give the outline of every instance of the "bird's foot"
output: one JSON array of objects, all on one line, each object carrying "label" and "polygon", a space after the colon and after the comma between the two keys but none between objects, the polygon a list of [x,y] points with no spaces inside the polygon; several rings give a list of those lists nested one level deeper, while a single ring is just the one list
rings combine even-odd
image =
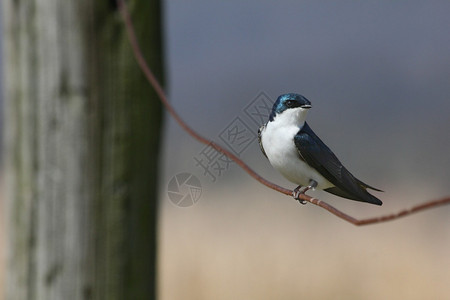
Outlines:
[{"label": "bird's foot", "polygon": [[310,182],[310,185],[305,187],[302,190],[302,186],[299,186],[293,190],[292,194],[294,198],[295,199],[299,201],[299,203],[303,204],[304,205],[308,202],[304,200],[299,199],[300,195],[305,194],[308,190],[316,188],[318,184],[316,181],[312,180]]},{"label": "bird's foot", "polygon": [[309,187],[304,187],[302,190],[302,186],[299,186],[293,190],[292,195],[294,198],[294,199],[298,200],[300,204],[304,205],[308,202],[304,200],[302,200],[299,198],[301,194],[305,194],[306,191],[309,190]]}]

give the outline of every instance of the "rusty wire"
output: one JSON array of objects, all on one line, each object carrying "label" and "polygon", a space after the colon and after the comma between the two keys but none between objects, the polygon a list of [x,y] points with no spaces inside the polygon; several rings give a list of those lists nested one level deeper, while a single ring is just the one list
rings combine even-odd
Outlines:
[{"label": "rusty wire", "polygon": [[[209,145],[217,151],[224,154],[235,162],[246,172],[256,180],[268,187],[281,193],[292,197],[292,190],[286,189],[271,182],[262,177],[254,171],[238,157],[226,149],[210,140],[200,135],[185,122],[170,104],[162,87],[156,78],[145,60],[138,42],[136,36],[133,24],[129,14],[124,0],[117,0],[118,6],[125,25],[130,44],[134,55],[140,68],[149,82],[156,92],[163,105],[170,114],[177,122],[188,134],[201,143]],[[429,201],[415,206],[411,208],[402,210],[396,213],[364,219],[357,219],[339,210],[325,202],[316,198],[311,197],[302,193],[298,199],[303,200],[318,206],[324,209],[338,217],[357,226],[379,223],[393,220],[413,214],[421,211],[450,203],[450,197],[446,197],[441,199]]]}]

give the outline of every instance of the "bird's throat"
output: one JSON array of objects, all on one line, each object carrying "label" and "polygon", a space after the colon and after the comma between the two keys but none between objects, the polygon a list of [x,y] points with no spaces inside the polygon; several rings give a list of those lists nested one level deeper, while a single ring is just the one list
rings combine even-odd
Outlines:
[{"label": "bird's throat", "polygon": [[283,112],[275,116],[274,120],[273,121],[277,123],[278,127],[292,126],[296,126],[300,128],[303,127],[304,124],[306,120],[307,112],[309,112],[305,109],[300,108],[296,108],[294,109],[290,109]]}]

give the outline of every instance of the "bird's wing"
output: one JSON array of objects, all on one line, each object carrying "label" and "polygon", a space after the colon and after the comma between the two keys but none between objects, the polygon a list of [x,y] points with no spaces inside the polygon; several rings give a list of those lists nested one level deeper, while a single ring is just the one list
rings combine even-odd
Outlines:
[{"label": "bird's wing", "polygon": [[262,144],[262,132],[265,130],[266,124],[262,125],[258,130],[258,140],[260,148],[265,157],[267,158],[267,156],[265,152],[264,148]]},{"label": "bird's wing", "polygon": [[312,130],[306,122],[301,130],[294,136],[294,141],[300,155],[308,165],[315,169],[323,176],[335,186],[327,191],[340,196],[351,199],[381,205],[381,201],[367,192],[367,188],[377,189],[373,188],[357,179],[346,169],[334,154],[320,139]]}]

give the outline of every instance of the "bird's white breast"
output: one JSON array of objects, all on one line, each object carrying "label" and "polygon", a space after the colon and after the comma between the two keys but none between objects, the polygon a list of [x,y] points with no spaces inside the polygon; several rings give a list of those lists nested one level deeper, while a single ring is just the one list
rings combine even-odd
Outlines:
[{"label": "bird's white breast", "polygon": [[330,182],[321,175],[302,160],[301,160],[297,149],[294,142],[294,138],[305,122],[299,124],[289,119],[296,116],[286,115],[283,113],[267,124],[264,131],[261,134],[261,140],[263,147],[271,165],[290,181],[302,186],[308,186],[311,179],[315,180],[318,184],[317,188],[324,189],[334,186]]}]

